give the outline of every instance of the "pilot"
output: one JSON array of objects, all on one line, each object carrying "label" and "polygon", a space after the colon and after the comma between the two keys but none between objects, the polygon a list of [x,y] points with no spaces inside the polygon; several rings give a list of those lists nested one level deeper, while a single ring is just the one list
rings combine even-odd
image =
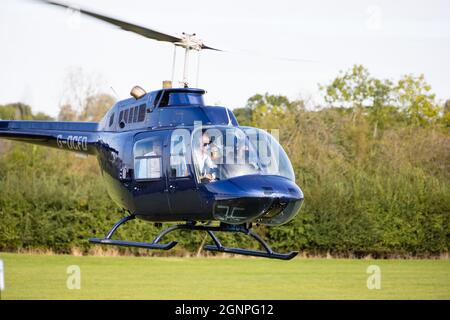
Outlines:
[{"label": "pilot", "polygon": [[211,158],[211,154],[210,145],[211,142],[210,138],[205,131],[201,136],[199,143],[199,147],[196,150],[195,155],[201,182],[208,182],[212,181],[216,179],[214,169],[216,169],[216,165],[214,163]]}]

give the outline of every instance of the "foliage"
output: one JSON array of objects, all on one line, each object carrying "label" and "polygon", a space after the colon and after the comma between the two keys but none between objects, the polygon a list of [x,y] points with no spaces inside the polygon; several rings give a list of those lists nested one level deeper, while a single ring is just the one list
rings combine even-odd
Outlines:
[{"label": "foliage", "polygon": [[410,121],[415,124],[424,125],[434,121],[439,114],[440,109],[435,102],[435,95],[431,93],[431,86],[425,82],[424,76],[422,75],[415,77],[411,75],[406,75],[403,79],[399,80],[397,87],[398,95],[398,100],[408,116]]},{"label": "foliage", "polygon": [[[392,81],[375,79],[363,68],[356,67],[326,88],[329,101],[348,101],[348,105],[343,105],[312,111],[305,110],[304,101],[292,101],[282,96],[266,94],[251,96],[246,107],[234,110],[240,124],[256,126],[267,129],[280,129],[280,140],[292,162],[298,184],[305,193],[305,201],[299,215],[292,222],[280,227],[258,228],[275,248],[283,251],[300,249],[312,253],[332,253],[344,255],[366,255],[383,256],[395,254],[424,256],[448,253],[450,246],[450,138],[448,130],[449,102],[443,109],[437,104],[431,90],[422,77],[406,76],[395,85]],[[30,145],[16,143],[8,145],[0,154],[0,250],[35,249],[50,249],[57,252],[70,252],[75,246],[88,253],[87,238],[104,234],[121,215],[106,193],[95,158],[81,159],[72,154]],[[119,230],[118,237],[136,240],[151,239],[158,229],[152,224],[136,221]],[[199,233],[172,236],[182,238],[181,247],[195,252],[205,237]],[[224,235],[225,244],[232,245],[256,246],[239,235]],[[0,115],[17,115],[13,107],[0,107]],[[376,122],[378,133],[373,134]],[[361,109],[355,116],[355,108]]]},{"label": "foliage", "polygon": [[341,71],[339,76],[332,81],[330,85],[321,88],[326,92],[325,101],[330,104],[339,103],[343,106],[354,107],[361,107],[366,103],[369,98],[375,91],[371,88],[373,80],[370,76],[369,71],[361,65],[355,65],[352,69],[344,73]]},{"label": "foliage", "polygon": [[101,91],[104,86],[97,75],[87,73],[81,68],[73,68],[67,75],[63,83],[64,91],[63,95],[61,99],[60,111],[57,118],[62,121],[100,121],[105,114],[116,101],[114,97]]},{"label": "foliage", "polygon": [[431,93],[431,87],[425,80],[423,75],[418,76],[406,75],[395,84],[390,79],[379,79],[372,77],[367,69],[360,65],[356,65],[346,72],[342,72],[330,84],[318,86],[324,93],[324,99],[331,106],[349,108],[354,114],[353,121],[365,110],[368,115],[368,119],[373,128],[373,137],[376,138],[378,134],[378,130],[384,128],[386,122],[389,118],[393,108],[400,112],[397,115],[406,117],[411,124],[418,125],[426,125],[438,120],[441,108],[435,100],[435,95]]},{"label": "foliage", "polygon": [[77,112],[70,104],[63,104],[60,108],[58,119],[61,121],[92,121],[96,122],[100,121],[105,114],[111,107],[115,102],[115,98],[110,95],[106,94],[97,94],[86,97],[86,101],[82,108],[81,112]]},{"label": "foliage", "polygon": [[22,103],[13,103],[2,106],[0,106],[0,120],[2,119],[17,120],[29,120],[33,119],[32,111],[30,106]]}]

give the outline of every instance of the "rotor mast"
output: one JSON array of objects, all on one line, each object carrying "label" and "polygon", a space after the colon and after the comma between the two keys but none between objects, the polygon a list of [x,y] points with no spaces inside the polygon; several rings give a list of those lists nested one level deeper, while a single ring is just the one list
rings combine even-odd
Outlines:
[{"label": "rotor mast", "polygon": [[[195,33],[191,34],[186,33],[182,33],[181,41],[173,43],[177,46],[181,47],[185,49],[184,59],[182,84],[183,87],[188,87],[189,83],[189,60],[190,56],[189,54],[192,49],[199,52],[204,48],[203,42],[199,39],[195,37],[196,35]],[[176,47],[175,47],[172,70],[172,82],[174,79],[174,74],[176,58]],[[198,78],[199,68],[197,68],[197,80]]]}]

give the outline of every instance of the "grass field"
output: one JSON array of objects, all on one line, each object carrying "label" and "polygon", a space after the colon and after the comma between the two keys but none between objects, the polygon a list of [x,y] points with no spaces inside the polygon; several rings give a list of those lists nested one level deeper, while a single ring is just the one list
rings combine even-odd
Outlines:
[{"label": "grass field", "polygon": [[[0,253],[0,257],[4,262],[6,288],[2,293],[2,299],[450,299],[450,260],[362,260],[340,259],[296,259],[289,261],[278,261],[254,258],[166,258],[134,257],[81,257],[61,255],[37,255]],[[378,265],[381,271],[381,289],[368,290],[366,282],[369,275],[366,271],[369,265]],[[67,267],[71,265],[79,265],[81,272],[81,288],[69,290],[66,284],[68,276]]]}]

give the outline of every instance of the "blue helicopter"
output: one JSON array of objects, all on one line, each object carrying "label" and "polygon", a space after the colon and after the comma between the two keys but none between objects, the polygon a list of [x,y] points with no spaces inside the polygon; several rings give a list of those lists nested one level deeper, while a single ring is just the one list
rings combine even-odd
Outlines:
[{"label": "blue helicopter", "polygon": [[[149,92],[136,85],[131,91],[131,98],[119,101],[108,111],[100,122],[18,121],[0,121],[0,138],[21,141],[96,156],[109,196],[126,214],[103,238],[89,238],[90,243],[164,250],[172,249],[178,242],[161,243],[164,236],[176,230],[205,231],[213,242],[204,246],[204,250],[288,260],[296,256],[298,252],[277,253],[256,233],[251,230],[253,224],[276,226],[289,222],[298,214],[304,198],[301,189],[296,185],[294,171],[287,155],[275,138],[266,131],[256,128],[240,126],[232,111],[224,107],[204,105],[205,90],[187,87],[187,58],[190,50],[219,50],[205,45],[193,35],[173,36],[85,10],[77,9],[82,13],[152,39],[171,42],[186,49],[183,87],[172,89],[170,80],[164,83],[163,89]],[[138,242],[112,239],[113,234],[123,224],[136,218],[154,223],[179,222],[162,231],[150,242]],[[252,237],[262,245],[263,250],[255,250],[225,247],[214,232],[229,232],[242,233]],[[58,6],[69,7],[55,2],[43,1]]]}]

